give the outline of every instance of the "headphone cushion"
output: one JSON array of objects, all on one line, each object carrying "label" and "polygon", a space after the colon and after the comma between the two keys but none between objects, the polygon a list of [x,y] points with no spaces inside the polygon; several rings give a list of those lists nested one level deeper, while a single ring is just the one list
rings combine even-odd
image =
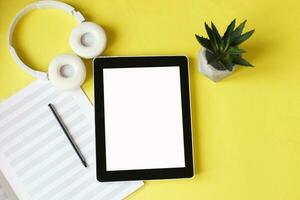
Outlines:
[{"label": "headphone cushion", "polygon": [[72,49],[75,53],[81,57],[86,58],[88,59],[93,58],[101,54],[104,50],[106,46],[106,40],[107,42],[106,35],[104,29],[100,26],[94,23],[90,22],[83,22],[73,29],[70,36],[70,45]]},{"label": "headphone cushion", "polygon": [[64,54],[56,57],[51,61],[49,67],[48,72],[48,76],[51,83],[56,87],[62,90],[67,90],[78,89],[83,83],[85,79],[86,75],[86,70],[85,66],[83,62],[78,56],[71,54]]}]

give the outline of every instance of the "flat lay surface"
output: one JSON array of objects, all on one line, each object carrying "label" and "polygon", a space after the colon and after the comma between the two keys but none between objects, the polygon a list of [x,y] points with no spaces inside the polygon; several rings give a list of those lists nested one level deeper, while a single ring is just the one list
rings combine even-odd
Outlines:
[{"label": "flat lay surface", "polygon": [[[299,90],[300,78],[298,57],[300,57],[300,17],[299,2],[295,0],[282,1],[278,0],[250,1],[230,0],[226,1],[218,0],[205,1],[201,0],[163,0],[144,1],[130,0],[110,0],[104,1],[88,0],[84,1],[68,0],[66,2],[82,12],[87,19],[101,25],[106,32],[108,41],[104,55],[185,55],[189,57],[190,69],[195,171],[194,179],[146,181],[144,186],[127,199],[198,199],[213,200],[217,199],[228,200],[263,200],[267,199],[278,200],[298,200],[300,196],[299,186],[300,182],[300,124],[300,94]],[[58,54],[72,52],[68,43],[70,31],[76,24],[75,20],[63,11],[55,10],[37,10],[30,13],[19,22],[14,35],[15,47],[27,64],[35,69],[47,71],[50,60]],[[253,36],[240,46],[247,51],[244,57],[253,64],[255,68],[238,68],[235,73],[218,83],[214,83],[198,72],[198,53],[200,46],[195,38],[194,33],[206,36],[203,23],[213,21],[222,32],[234,17],[239,23],[247,19],[246,31],[252,29],[256,30]],[[22,89],[34,80],[17,65],[10,55],[7,45],[7,34],[9,25],[16,12],[32,1],[26,0],[10,1],[0,0],[0,102]],[[87,70],[87,80],[82,87],[92,101],[93,92],[91,60],[86,60]]]}]

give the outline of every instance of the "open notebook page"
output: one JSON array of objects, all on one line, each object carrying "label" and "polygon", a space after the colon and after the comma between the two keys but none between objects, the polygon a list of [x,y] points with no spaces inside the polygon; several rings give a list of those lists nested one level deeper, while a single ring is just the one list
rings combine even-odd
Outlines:
[{"label": "open notebook page", "polygon": [[[101,183],[96,180],[95,157],[95,143],[93,111],[92,107],[82,90],[78,90],[70,92],[63,92],[56,89],[47,81],[36,81],[12,97],[0,104],[0,168],[13,188],[16,194],[20,199],[41,200],[67,200],[120,199],[124,198],[142,185],[142,181],[126,182]],[[84,167],[62,130],[48,106],[49,102],[54,105],[79,147],[87,162],[88,168]]]}]

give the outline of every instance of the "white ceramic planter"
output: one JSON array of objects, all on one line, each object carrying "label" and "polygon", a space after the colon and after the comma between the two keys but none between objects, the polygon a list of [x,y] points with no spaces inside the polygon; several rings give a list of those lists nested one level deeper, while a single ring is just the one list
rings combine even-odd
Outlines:
[{"label": "white ceramic planter", "polygon": [[199,67],[198,68],[199,72],[203,74],[207,77],[215,82],[219,81],[228,76],[235,70],[236,66],[234,66],[232,71],[226,70],[219,70],[215,69],[212,65],[208,64],[207,61],[205,53],[206,53],[206,49],[205,48],[201,48],[201,49],[199,52],[198,61],[199,63]]}]

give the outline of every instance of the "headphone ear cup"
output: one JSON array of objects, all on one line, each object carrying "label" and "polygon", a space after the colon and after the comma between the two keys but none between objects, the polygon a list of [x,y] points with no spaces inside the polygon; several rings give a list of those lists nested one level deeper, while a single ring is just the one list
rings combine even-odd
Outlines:
[{"label": "headphone ear cup", "polygon": [[93,58],[101,54],[104,50],[106,46],[106,40],[107,42],[106,35],[104,29],[100,26],[94,23],[90,22],[83,22],[73,29],[70,36],[70,45],[72,49],[75,53],[81,57],[86,58],[88,59]]},{"label": "headphone ear cup", "polygon": [[56,57],[50,62],[48,70],[48,77],[51,83],[56,87],[62,90],[67,90],[78,89],[83,83],[86,77],[86,68],[81,58],[76,55],[72,54],[64,54]]}]

